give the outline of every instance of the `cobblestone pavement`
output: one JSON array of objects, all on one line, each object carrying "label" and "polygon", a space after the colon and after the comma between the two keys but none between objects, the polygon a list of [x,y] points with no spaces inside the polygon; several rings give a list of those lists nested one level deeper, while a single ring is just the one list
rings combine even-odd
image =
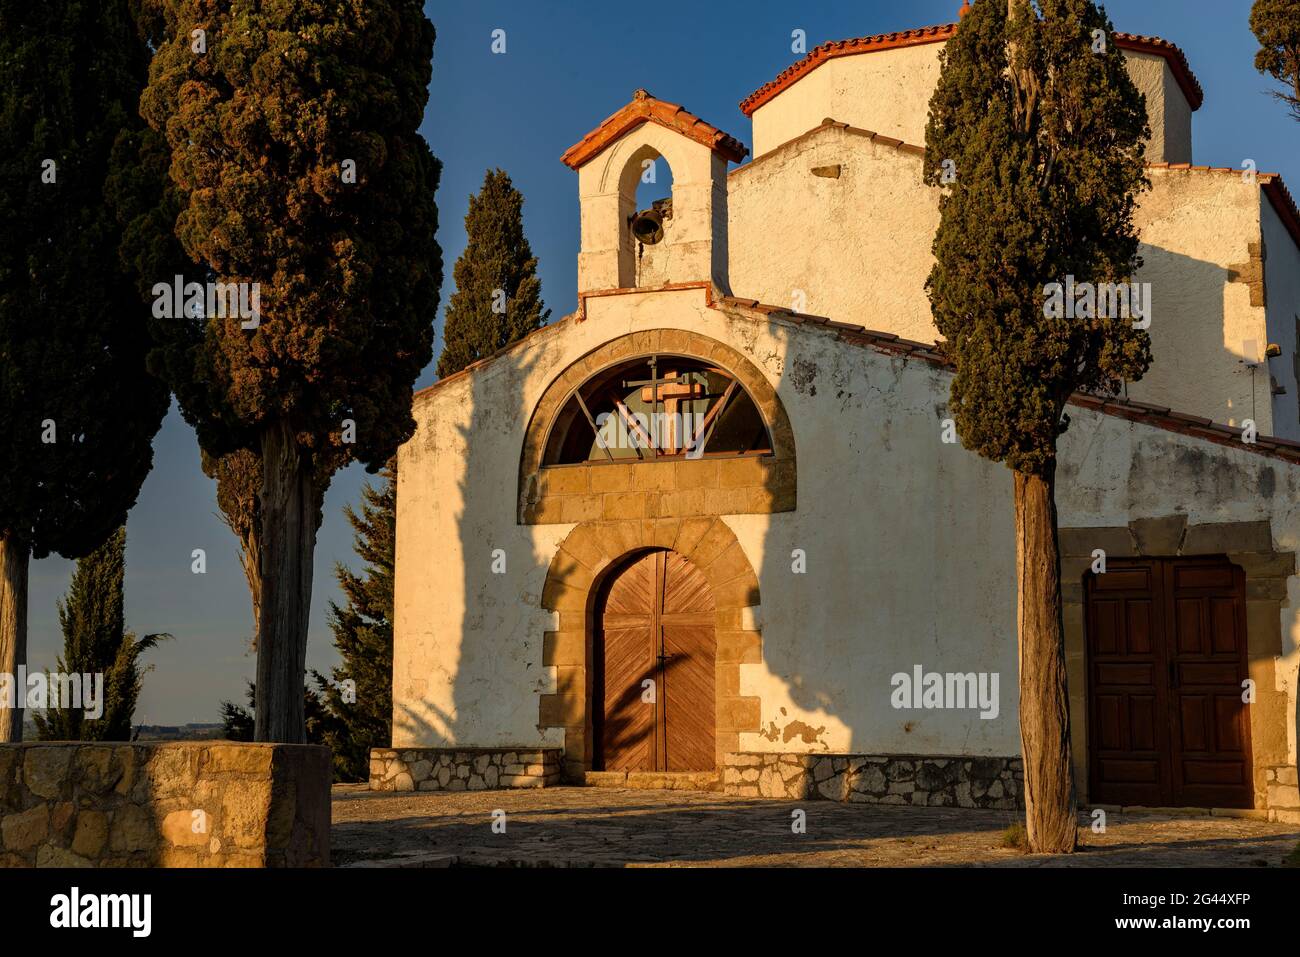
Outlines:
[{"label": "cobblestone pavement", "polygon": [[[1279,867],[1298,848],[1300,826],[1230,818],[1111,814],[1105,834],[1083,828],[1084,851],[1067,857],[1034,856],[1001,846],[1003,833],[1017,817],[1008,811],[844,805],[835,802],[758,800],[701,792],[562,787],[533,790],[419,793],[369,792],[362,786],[336,786],[333,799],[332,858],[336,865],[439,866],[1140,866]],[[806,811],[806,834],[792,833],[792,811]],[[493,810],[505,810],[506,833],[492,833]]]}]

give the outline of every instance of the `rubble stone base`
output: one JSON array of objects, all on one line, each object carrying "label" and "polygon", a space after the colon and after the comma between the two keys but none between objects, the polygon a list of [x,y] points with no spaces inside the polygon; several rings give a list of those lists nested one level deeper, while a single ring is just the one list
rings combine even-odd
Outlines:
[{"label": "rubble stone base", "polygon": [[373,791],[465,791],[549,787],[561,783],[563,748],[531,749],[507,748],[398,748],[400,749],[371,749],[369,789]]},{"label": "rubble stone base", "polygon": [[329,748],[312,745],[199,741],[191,742],[38,742],[0,745],[0,867],[289,867],[328,866],[331,816],[331,754]]},{"label": "rubble stone base", "polygon": [[1266,795],[1270,820],[1283,823],[1300,824],[1300,780],[1296,766],[1284,765],[1266,769],[1267,790]]},{"label": "rubble stone base", "polygon": [[904,755],[809,754],[738,752],[724,755],[723,790],[728,795],[802,800],[820,799],[873,804],[1008,809],[1023,808],[1023,764],[1019,757],[933,757]]}]

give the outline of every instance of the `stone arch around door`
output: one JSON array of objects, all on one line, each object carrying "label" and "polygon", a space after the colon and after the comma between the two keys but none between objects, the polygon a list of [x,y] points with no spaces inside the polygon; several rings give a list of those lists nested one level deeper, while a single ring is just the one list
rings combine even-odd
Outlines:
[{"label": "stone arch around door", "polygon": [[[603,344],[569,366],[550,383],[532,412],[522,448],[518,481],[518,520],[520,524],[552,524],[594,521],[741,514],[765,514],[795,511],[797,498],[797,468],[794,434],[785,408],[765,375],[739,351],[708,337],[681,329],[659,329],[631,333]],[[545,457],[554,426],[576,392],[597,374],[627,360],[655,355],[675,356],[707,362],[725,371],[752,401],[767,430],[771,447],[762,454],[665,458],[643,461],[548,465]]]},{"label": "stone arch around door", "polygon": [[592,767],[592,646],[596,597],[607,576],[636,554],[657,549],[674,551],[704,575],[714,599],[715,677],[715,757],[720,768],[723,753],[737,750],[741,731],[760,731],[760,699],[740,694],[740,664],[761,662],[761,635],[757,625],[760,597],[757,577],[735,534],[720,517],[692,517],[633,521],[587,522],[572,529],[551,561],[541,601],[542,607],[556,613],[556,629],[544,636],[542,665],[557,669],[556,692],[539,696],[539,727],[564,729],[566,775],[575,780]]}]

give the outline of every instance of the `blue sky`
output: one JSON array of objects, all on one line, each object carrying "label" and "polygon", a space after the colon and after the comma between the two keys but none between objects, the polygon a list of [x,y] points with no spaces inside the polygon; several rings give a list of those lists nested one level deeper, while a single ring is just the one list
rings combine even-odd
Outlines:
[{"label": "blue sky", "polygon": [[[579,229],[575,175],[558,160],[563,151],[627,101],[638,86],[684,107],[749,144],[749,122],[738,109],[738,101],[793,62],[791,31],[804,29],[809,49],[817,43],[953,21],[961,0],[849,0],[784,3],[756,0],[661,0],[655,4],[444,0],[425,6],[438,31],[430,99],[421,131],[445,166],[438,200],[445,265],[444,306],[452,291],[451,268],[465,246],[463,216],[488,167],[503,167],[525,196],[525,229],[540,263],[543,295],[555,318],[574,309]],[[138,632],[169,631],[177,637],[149,654],[155,669],[147,677],[135,720],[158,724],[216,720],[221,699],[241,699],[255,662],[247,648],[252,629],[249,602],[233,536],[218,519],[213,484],[201,473],[195,436],[173,409],[155,443],[155,465],[128,520],[126,603],[129,627]],[[1251,157],[1262,171],[1281,172],[1294,192],[1300,188],[1300,127],[1265,91],[1271,84],[1252,67],[1256,45],[1248,27],[1250,0],[1114,0],[1106,5],[1119,31],[1165,37],[1183,48],[1207,96],[1194,121],[1194,162],[1234,167]],[[325,499],[325,520],[318,539],[308,665],[324,670],[335,661],[326,620],[328,601],[339,597],[332,573],[335,561],[356,564],[341,507],[358,499],[364,471],[357,465],[337,475]],[[53,557],[33,564],[31,571],[29,660],[33,667],[52,666],[61,646],[54,603],[66,590],[73,563]],[[191,551],[206,549],[207,574],[191,574]],[[506,54],[491,53],[492,32],[506,31]],[[435,381],[431,366],[416,386]]]}]

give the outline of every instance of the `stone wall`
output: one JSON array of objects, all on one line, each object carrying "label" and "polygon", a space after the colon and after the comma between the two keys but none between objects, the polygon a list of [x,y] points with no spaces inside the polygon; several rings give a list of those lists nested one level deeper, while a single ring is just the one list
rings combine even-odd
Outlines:
[{"label": "stone wall", "polygon": [[36,742],[0,745],[0,867],[96,867],[129,866],[198,867],[328,866],[329,860],[331,754],[321,746],[214,742],[112,743]]},{"label": "stone wall", "polygon": [[372,749],[370,755],[370,791],[455,791],[515,788],[536,788],[558,785],[561,780],[563,750],[558,748],[537,749],[477,748],[456,749],[419,748],[415,749]]},{"label": "stone wall", "polygon": [[1293,824],[1300,824],[1300,774],[1295,766],[1283,765],[1265,770],[1265,785],[1269,820]]},{"label": "stone wall", "polygon": [[741,752],[726,754],[723,772],[723,793],[739,796],[793,799],[824,799],[858,803],[1012,809],[1023,806],[1023,767],[1020,758],[986,757],[975,758],[898,755],[805,754]]}]

